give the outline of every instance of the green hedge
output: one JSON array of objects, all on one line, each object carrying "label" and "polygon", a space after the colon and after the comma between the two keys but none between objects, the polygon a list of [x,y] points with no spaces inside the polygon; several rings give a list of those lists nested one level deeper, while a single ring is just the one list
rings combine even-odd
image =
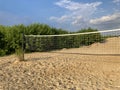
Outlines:
[{"label": "green hedge", "polygon": [[[29,35],[46,35],[61,34],[76,33],[92,31],[98,31],[90,28],[81,30],[77,32],[69,32],[65,30],[61,29],[54,28],[49,26],[45,24],[42,24],[36,23],[27,26],[20,24],[22,25],[6,26],[0,25],[0,56],[2,56],[10,54],[15,53],[16,49],[22,48],[22,34],[24,31],[24,34]],[[60,37],[43,38],[28,38],[30,42],[28,43],[27,41],[26,45],[26,51],[32,52],[35,51],[45,51],[58,49],[67,48],[71,48],[78,47],[82,45],[89,45],[95,42],[101,42],[103,40],[101,34],[93,34],[95,35],[80,36],[76,36]],[[29,49],[30,47],[31,49],[31,50]],[[25,39],[27,40],[27,38]],[[64,43],[63,41],[64,39]],[[97,38],[99,39],[96,39]]]},{"label": "green hedge", "polygon": [[[66,36],[58,37],[60,36],[56,37],[26,37],[26,49],[28,52],[41,51],[48,51],[60,49],[67,48],[78,48],[82,46],[85,46],[90,45],[96,42],[102,42],[104,39],[100,33],[95,33],[97,34],[90,34],[82,35]],[[93,32],[98,31],[90,28],[87,29],[84,29],[77,32],[78,33],[89,32]]]}]

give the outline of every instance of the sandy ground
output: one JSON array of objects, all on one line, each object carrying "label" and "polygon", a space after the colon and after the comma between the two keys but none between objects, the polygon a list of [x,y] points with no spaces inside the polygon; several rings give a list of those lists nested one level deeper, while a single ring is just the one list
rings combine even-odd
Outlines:
[{"label": "sandy ground", "polygon": [[85,46],[80,48],[70,49],[65,49],[58,51],[47,52],[37,53],[25,54],[25,57],[26,61],[19,61],[15,55],[8,56],[0,58],[0,90],[120,90],[120,37],[116,37],[114,38],[110,38],[104,43],[97,43],[90,46]]}]

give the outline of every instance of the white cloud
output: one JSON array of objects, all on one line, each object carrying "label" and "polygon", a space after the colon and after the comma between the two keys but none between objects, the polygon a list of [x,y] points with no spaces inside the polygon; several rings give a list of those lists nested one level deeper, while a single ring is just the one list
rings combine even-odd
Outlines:
[{"label": "white cloud", "polygon": [[69,20],[70,17],[66,15],[64,15],[62,16],[58,18],[59,17],[53,17],[55,16],[50,17],[50,20],[54,20],[60,23],[64,22],[68,20]]},{"label": "white cloud", "polygon": [[57,2],[54,4],[60,7],[65,9],[65,14],[59,17],[55,17],[55,16],[50,17],[50,20],[53,20],[60,23],[63,22],[61,23],[65,22],[64,23],[68,22],[70,25],[75,25],[73,26],[78,25],[76,26],[80,25],[79,26],[84,24],[87,23],[87,22],[94,13],[96,13],[98,6],[99,6],[103,3],[101,2],[86,3],[83,3],[77,2],[70,0],[61,0]]},{"label": "white cloud", "polygon": [[91,26],[96,28],[103,29],[111,29],[120,28],[120,13],[113,13],[115,14],[103,16],[99,18],[93,19],[90,20],[90,22]]},{"label": "white cloud", "polygon": [[90,22],[92,24],[98,24],[106,22],[114,21],[118,19],[120,19],[120,13],[116,13],[112,15],[103,16],[100,18],[95,19],[91,19]]},{"label": "white cloud", "polygon": [[113,0],[113,3],[120,3],[120,0]]},{"label": "white cloud", "polygon": [[88,7],[93,8],[95,8],[101,4],[101,2],[87,3],[83,4],[85,3],[80,3],[69,0],[61,0],[61,1],[54,3],[59,6],[67,9],[71,11],[83,9],[87,9],[86,8],[88,9]]},{"label": "white cloud", "polygon": [[83,20],[82,16],[76,16],[78,17],[74,17],[74,22],[73,20],[72,25],[76,25],[80,23],[82,20],[83,22],[82,18]]}]

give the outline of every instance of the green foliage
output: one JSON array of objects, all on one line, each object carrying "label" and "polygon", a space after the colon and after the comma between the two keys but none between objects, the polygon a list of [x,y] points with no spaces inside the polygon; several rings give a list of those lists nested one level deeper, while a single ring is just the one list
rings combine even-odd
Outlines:
[{"label": "green foliage", "polygon": [[5,37],[3,33],[1,31],[0,34],[0,47],[1,45],[0,49],[4,48],[5,46],[5,42],[4,37]]},{"label": "green foliage", "polygon": [[0,56],[2,56],[6,55],[6,52],[4,50],[0,49]]},{"label": "green foliage", "polygon": [[[22,24],[20,25],[8,26],[4,26],[0,25],[0,56],[11,54],[16,52],[18,56],[22,59],[21,56],[22,51],[18,48],[22,48],[22,33],[23,33],[27,35],[48,35],[61,34],[65,34],[72,33],[74,32],[69,32],[65,30],[61,29],[54,28],[49,26],[45,24],[33,23],[35,24],[33,24],[26,26]],[[101,42],[103,40],[101,35],[99,32],[98,34],[84,35],[74,36],[60,37],[56,37],[40,38],[34,37],[36,38],[31,37],[27,38],[25,38],[26,44],[26,50],[27,52],[42,51],[48,51],[57,49],[68,48],[75,48],[79,47],[83,45],[89,45],[95,42]],[[87,29],[84,29],[73,33],[78,33],[87,32],[98,31],[90,28]]]},{"label": "green foliage", "polygon": [[[16,49],[20,47],[21,49],[22,47],[21,48],[22,45],[22,33],[26,34],[27,35],[45,35],[56,34],[60,34],[67,33],[67,31],[60,29],[53,28],[45,24],[33,23],[35,24],[33,24],[26,26],[22,24],[21,25],[7,26],[0,25],[0,56],[11,54],[16,52]],[[37,39],[33,40],[32,41],[32,37],[30,41],[30,42],[26,44],[26,47],[29,47],[37,51],[45,51],[45,50],[50,48],[46,47],[48,46],[46,41],[46,40],[41,41],[45,43],[43,44],[34,42]],[[39,45],[39,48],[36,48],[35,46],[36,44]],[[33,43],[35,44],[33,44],[34,46],[33,48],[31,45]],[[52,40],[49,40],[49,44],[51,41]],[[42,48],[40,47],[44,47],[44,49]],[[47,46],[45,46],[46,44]],[[33,51],[32,49],[31,51]]]},{"label": "green foliage", "polygon": [[[91,34],[81,35],[79,36],[80,40],[79,43],[80,41],[80,46],[87,45],[85,46],[90,45],[96,42],[100,42],[104,41],[104,39],[100,33],[93,33],[95,34]],[[98,30],[89,28],[88,29],[84,29],[77,32],[79,33],[92,32],[96,32]]]}]

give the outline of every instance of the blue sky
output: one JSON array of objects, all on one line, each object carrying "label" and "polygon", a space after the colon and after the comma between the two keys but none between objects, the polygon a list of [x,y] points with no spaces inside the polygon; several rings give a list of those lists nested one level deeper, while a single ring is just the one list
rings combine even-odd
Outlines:
[{"label": "blue sky", "polygon": [[101,30],[102,29],[109,29],[120,28],[120,0],[0,0],[0,24],[3,25],[10,25],[23,24],[28,25],[34,23],[44,23],[57,28],[61,28],[72,31],[78,30],[82,28],[93,27]]}]

